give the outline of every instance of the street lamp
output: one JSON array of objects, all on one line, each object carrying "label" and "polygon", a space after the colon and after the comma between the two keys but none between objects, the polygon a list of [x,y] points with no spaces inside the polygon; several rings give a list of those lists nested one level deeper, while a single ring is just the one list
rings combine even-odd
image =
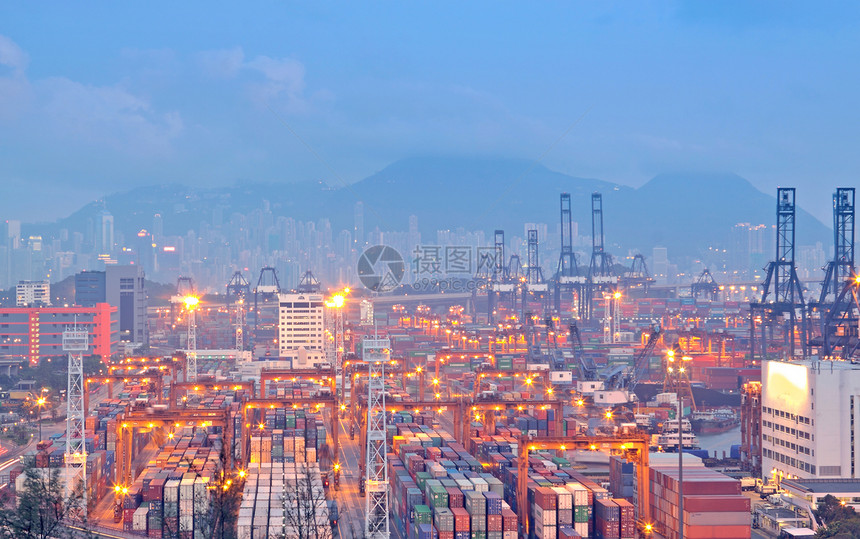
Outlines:
[{"label": "street lamp", "polygon": [[[677,377],[675,389],[676,393],[677,407],[676,418],[678,431],[678,473],[679,491],[678,495],[679,501],[678,505],[679,525],[679,539],[684,539],[684,509],[683,498],[684,494],[683,481],[683,432],[682,423],[683,403],[680,390],[682,378],[687,369],[683,366],[684,362],[693,361],[690,356],[683,355],[679,345],[676,343],[674,348],[667,351],[667,358],[669,365],[667,369],[671,375],[675,371]],[[677,368],[673,368],[676,359],[678,360]]]},{"label": "street lamp", "polygon": [[37,401],[39,413],[38,421],[39,427],[39,441],[42,442],[42,408],[47,400],[43,397],[39,397]]}]

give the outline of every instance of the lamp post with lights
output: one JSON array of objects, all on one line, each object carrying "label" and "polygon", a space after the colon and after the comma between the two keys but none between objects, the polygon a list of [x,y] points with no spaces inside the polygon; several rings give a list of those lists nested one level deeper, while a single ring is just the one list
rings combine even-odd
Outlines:
[{"label": "lamp post with lights", "polygon": [[39,434],[39,441],[42,442],[42,408],[46,402],[46,397],[39,397],[36,402],[37,402]]},{"label": "lamp post with lights", "polygon": [[686,371],[685,363],[691,361],[691,357],[682,354],[679,346],[676,344],[675,349],[671,349],[667,351],[668,369],[670,375],[674,374],[677,378],[676,389],[677,410],[676,417],[678,431],[678,478],[679,488],[678,499],[679,539],[684,539],[684,505],[683,498],[684,494],[683,475],[683,430],[682,425],[683,403],[680,390],[682,379]]}]

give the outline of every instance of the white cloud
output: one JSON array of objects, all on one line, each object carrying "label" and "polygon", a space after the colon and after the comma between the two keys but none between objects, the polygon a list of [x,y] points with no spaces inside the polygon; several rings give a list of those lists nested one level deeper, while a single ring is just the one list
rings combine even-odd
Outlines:
[{"label": "white cloud", "polygon": [[201,67],[205,74],[217,78],[232,78],[236,76],[244,65],[244,53],[242,47],[236,47],[231,49],[207,51],[202,52],[197,55]]},{"label": "white cloud", "polygon": [[51,144],[80,148],[84,146],[97,151],[111,150],[138,156],[162,155],[170,151],[172,141],[183,132],[183,120],[177,112],[155,110],[149,100],[130,91],[121,83],[110,85],[89,85],[63,77],[29,79],[26,72],[28,60],[27,54],[8,38],[0,35],[0,64],[12,68],[12,74],[0,74],[0,115],[9,125],[9,130],[15,133],[16,143],[28,140],[38,148]]},{"label": "white cloud", "polygon": [[0,33],[0,64],[8,67],[18,74],[23,73],[29,61],[28,55],[15,43],[9,38]]},{"label": "white cloud", "polygon": [[78,142],[89,142],[110,146],[116,149],[134,153],[141,151],[148,153],[152,151],[162,152],[170,150],[170,142],[182,132],[183,124],[181,117],[175,112],[160,113],[153,110],[149,102],[118,86],[100,86],[86,85],[64,78],[43,79],[38,86],[38,92],[47,124],[60,136],[72,138]]}]

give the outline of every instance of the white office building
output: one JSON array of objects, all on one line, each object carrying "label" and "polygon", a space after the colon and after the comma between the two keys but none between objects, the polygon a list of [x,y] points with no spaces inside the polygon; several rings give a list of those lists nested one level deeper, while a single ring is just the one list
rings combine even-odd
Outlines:
[{"label": "white office building", "polygon": [[324,299],[322,294],[279,294],[279,355],[282,360],[291,360],[293,368],[312,368],[317,365],[327,363],[325,351],[325,340]]},{"label": "white office building", "polygon": [[817,360],[787,362],[777,361],[765,361],[762,366],[762,473],[768,480],[792,477],[803,478],[860,478],[860,468],[857,461],[860,438],[860,374],[860,366],[843,361]]},{"label": "white office building", "polygon": [[16,307],[28,307],[51,306],[50,293],[50,285],[48,281],[19,281],[16,287]]}]

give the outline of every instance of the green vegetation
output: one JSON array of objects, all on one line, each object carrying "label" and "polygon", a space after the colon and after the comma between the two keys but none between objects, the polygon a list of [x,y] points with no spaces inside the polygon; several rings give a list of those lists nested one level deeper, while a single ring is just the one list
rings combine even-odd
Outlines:
[{"label": "green vegetation", "polygon": [[824,538],[834,538],[843,539],[856,538],[860,537],[860,515],[857,515],[853,507],[843,505],[838,499],[831,495],[827,495],[814,513],[816,517],[824,526],[818,530],[815,537]]},{"label": "green vegetation", "polygon": [[29,442],[32,436],[33,429],[23,424],[10,426],[0,434],[0,438],[7,440],[19,446],[23,446]]},{"label": "green vegetation", "polygon": [[[60,469],[43,469],[29,468],[24,471],[26,477],[23,487],[17,494],[17,507],[0,510],[0,539],[81,539],[88,536],[86,521],[79,513],[78,508],[84,502],[81,491],[74,492],[70,498],[66,499]],[[76,529],[68,528],[73,525]]]}]

